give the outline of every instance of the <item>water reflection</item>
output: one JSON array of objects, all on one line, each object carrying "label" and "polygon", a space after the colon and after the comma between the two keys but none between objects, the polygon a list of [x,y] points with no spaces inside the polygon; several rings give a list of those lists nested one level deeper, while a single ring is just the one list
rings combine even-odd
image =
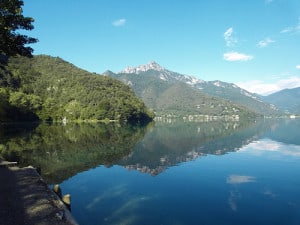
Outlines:
[{"label": "water reflection", "polygon": [[145,136],[142,142],[138,143],[131,154],[118,161],[117,164],[123,166],[129,170],[137,170],[144,173],[148,173],[152,175],[156,175],[162,172],[169,167],[176,165],[182,162],[187,162],[209,154],[220,155],[239,150],[244,146],[259,138],[269,127],[269,122],[264,122],[260,123],[254,122],[219,122],[199,123],[178,123],[156,124],[155,128],[148,132]]},{"label": "water reflection", "polygon": [[[121,126],[114,124],[68,124],[64,126],[56,124],[28,124],[8,126],[1,130],[0,137],[0,150],[2,155],[9,160],[18,161],[24,166],[32,165],[41,169],[44,178],[51,183],[58,183],[82,171],[101,165],[120,165],[130,170],[135,170],[153,175],[160,174],[168,168],[181,163],[191,161],[206,155],[221,155],[240,150],[245,150],[244,146],[249,144],[252,149],[260,150],[279,151],[298,156],[300,154],[297,144],[300,140],[299,133],[295,131],[300,127],[299,120],[267,120],[254,122],[236,121],[218,121],[195,123],[174,122],[150,124],[146,127]],[[278,141],[293,143],[288,150],[281,150]],[[258,140],[264,135],[272,139]],[[287,125],[292,132],[284,132]],[[255,154],[261,154],[257,150]]]},{"label": "water reflection", "polygon": [[[300,145],[295,145],[295,140],[283,138],[277,134],[288,122],[270,120],[248,124],[236,123],[223,124],[217,123],[204,123],[186,124],[176,123],[167,125],[158,123],[145,134],[144,138],[139,140],[130,154],[115,162],[114,166],[110,168],[101,166],[78,175],[62,184],[63,188],[68,190],[76,196],[74,204],[79,207],[74,207],[73,213],[81,224],[129,224],[133,225],[144,224],[205,224],[209,225],[216,224],[257,224],[261,225],[270,224],[299,224],[300,220],[299,213],[300,208],[299,189],[300,164],[298,154]],[[77,186],[85,186],[88,191],[82,192],[77,190]],[[281,139],[281,142],[270,137]],[[152,174],[157,176],[150,176],[146,173]],[[288,125],[285,132],[289,131]],[[124,170],[124,167],[132,170]]]},{"label": "water reflection", "polygon": [[300,126],[300,119],[281,119],[283,120],[278,120],[270,125],[270,128],[266,134],[265,133],[266,138],[268,138],[275,141],[285,143],[285,144],[300,145],[300,134],[299,130]]},{"label": "water reflection", "polygon": [[256,181],[256,178],[252,176],[240,175],[231,175],[227,177],[226,182],[229,184],[241,184],[245,183],[254,182]]},{"label": "water reflection", "polygon": [[232,174],[227,177],[226,182],[227,184],[234,185],[230,191],[229,197],[228,199],[228,203],[233,212],[238,210],[238,201],[240,201],[242,197],[242,195],[240,191],[239,190],[238,185],[246,184],[249,183],[256,182],[256,177],[252,176],[244,175],[238,175]]},{"label": "water reflection", "polygon": [[105,124],[73,124],[71,123],[64,126],[57,124],[41,124],[37,127],[26,133],[22,132],[16,135],[10,137],[1,138],[1,145],[0,149],[2,154],[6,159],[19,162],[23,166],[32,165],[40,169],[44,178],[48,183],[59,183],[68,178],[80,172],[102,164],[108,166],[112,165],[114,162],[127,155],[131,152],[135,144],[138,140],[142,139],[148,127],[119,126],[115,124],[103,125]]},{"label": "water reflection", "polygon": [[300,184],[300,145],[299,120],[266,120],[253,122],[234,121],[190,123],[158,123],[143,127],[137,127],[95,124],[69,124],[65,126],[42,124],[35,128],[11,136],[7,133],[0,137],[2,155],[16,157],[23,163],[41,167],[44,176],[51,182],[61,182],[62,190],[72,195],[72,213],[80,224],[129,224],[133,225],[144,224],[271,224],[299,224],[300,196],[299,188]]},{"label": "water reflection", "polygon": [[285,155],[289,155],[293,156],[300,157],[300,145],[288,144],[288,149],[283,143],[268,139],[261,139],[261,140],[253,142],[241,149],[241,151],[245,151],[250,148],[252,154],[256,154],[258,155],[263,154],[263,153],[268,151],[275,152],[280,152],[280,154]]}]

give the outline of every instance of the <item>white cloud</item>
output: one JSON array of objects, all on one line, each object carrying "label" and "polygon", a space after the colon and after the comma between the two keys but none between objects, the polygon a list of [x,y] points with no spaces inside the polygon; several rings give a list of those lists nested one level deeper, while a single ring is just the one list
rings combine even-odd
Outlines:
[{"label": "white cloud", "polygon": [[271,83],[266,83],[260,80],[254,80],[246,82],[240,82],[236,83],[238,86],[250,92],[255,93],[262,95],[268,95],[284,89],[289,89],[293,88],[300,87],[300,78],[295,76],[291,76],[291,77],[284,79],[278,80],[277,82]]},{"label": "white cloud", "polygon": [[280,33],[288,33],[293,31],[293,28],[291,27],[286,27],[288,28],[284,28],[283,31],[282,29]]},{"label": "white cloud", "polygon": [[112,25],[117,27],[120,26],[124,26],[126,22],[126,19],[122,18],[122,19],[115,20],[112,24],[114,24]]},{"label": "white cloud", "polygon": [[252,93],[255,93],[263,95],[267,95],[275,92],[278,90],[279,90],[276,84],[268,84],[261,82],[263,81],[257,80],[251,80],[253,81],[242,82],[238,82],[237,85],[243,89],[244,89]]},{"label": "white cloud", "polygon": [[229,28],[224,32],[223,37],[224,35],[224,39],[226,43],[227,48],[228,47],[231,47],[235,45],[237,43],[237,39],[233,36],[234,31],[232,27]]},{"label": "white cloud", "polygon": [[300,65],[297,65],[296,68],[299,69],[300,69]]},{"label": "white cloud", "polygon": [[279,33],[300,33],[300,17],[298,23],[296,26],[287,27],[280,31],[282,32]]},{"label": "white cloud", "polygon": [[270,44],[276,42],[270,38],[266,38],[264,39],[260,41],[259,40],[258,46],[261,48],[263,48],[269,45]]},{"label": "white cloud", "polygon": [[224,53],[223,56],[224,60],[229,61],[248,61],[253,59],[254,57],[251,55],[247,55],[242,53],[234,52],[226,52],[228,53]]}]

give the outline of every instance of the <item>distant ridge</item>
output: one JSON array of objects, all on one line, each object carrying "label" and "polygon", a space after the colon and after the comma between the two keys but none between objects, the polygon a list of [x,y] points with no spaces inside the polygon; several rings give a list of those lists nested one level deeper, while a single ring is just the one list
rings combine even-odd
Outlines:
[{"label": "distant ridge", "polygon": [[267,96],[263,96],[264,101],[268,102],[275,105],[280,109],[289,113],[300,114],[300,87],[296,87],[298,88],[286,89],[282,90],[275,93],[271,94]]},{"label": "distant ridge", "polygon": [[[204,112],[216,113],[216,107],[209,110],[204,108],[209,106],[207,105],[199,107],[199,100],[202,105],[200,98],[206,102],[211,101],[224,101],[218,105],[223,105],[225,101],[236,106],[228,107],[232,109],[237,106],[243,107],[242,111],[246,111],[266,116],[275,115],[279,115],[280,113],[274,105],[264,102],[258,95],[251,93],[241,88],[234,84],[227,83],[222,81],[205,81],[189,75],[186,75],[171,71],[165,68],[154,61],[152,61],[147,64],[134,67],[127,67],[118,73],[108,72],[104,74],[120,80],[133,88],[133,89],[138,96],[143,99],[147,106],[152,108],[158,112],[170,112],[170,109],[165,109],[167,105],[171,107],[173,112],[175,107],[179,113],[181,106],[191,112],[199,112],[199,109],[203,109]],[[221,114],[228,114],[229,111],[219,109]],[[198,107],[197,110],[191,108],[193,104]],[[179,85],[179,83],[183,83],[188,86]],[[204,99],[208,97],[214,99]],[[202,99],[199,95],[204,96]],[[182,98],[184,95],[187,99]],[[198,95],[198,99],[194,97]],[[190,101],[194,98],[194,102]]]}]

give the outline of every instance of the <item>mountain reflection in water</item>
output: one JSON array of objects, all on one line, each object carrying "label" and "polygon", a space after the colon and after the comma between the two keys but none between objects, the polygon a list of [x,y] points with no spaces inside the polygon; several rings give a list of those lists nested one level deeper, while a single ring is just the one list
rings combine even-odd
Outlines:
[{"label": "mountain reflection in water", "polygon": [[[212,122],[192,123],[175,122],[171,123],[152,123],[145,127],[110,124],[82,123],[83,124],[69,123],[64,126],[60,124],[44,124],[36,125],[20,124],[8,127],[10,132],[0,134],[0,146],[1,154],[9,160],[19,161],[22,166],[32,165],[40,169],[45,180],[50,183],[59,183],[78,173],[100,165],[120,165],[130,170],[136,170],[154,175],[159,174],[169,167],[209,154],[218,155],[237,150],[261,136],[264,132],[269,132],[272,136],[272,131],[281,121],[267,121],[259,122],[239,122],[235,121],[229,122],[216,121]],[[18,132],[13,132],[14,128]]]},{"label": "mountain reflection in water", "polygon": [[41,169],[43,178],[49,183],[60,183],[63,191],[72,195],[72,214],[81,225],[112,224],[150,225],[155,224],[205,224],[209,225],[220,224],[257,224],[261,225],[270,224],[300,224],[300,194],[299,188],[300,164],[300,120],[279,119],[249,122],[239,121],[219,121],[194,123],[186,122],[162,123],[150,124],[145,127],[123,126],[115,124],[84,124],[50,125],[44,124],[7,126],[0,132],[0,150],[2,155],[8,159],[17,160],[23,165],[32,165]]}]

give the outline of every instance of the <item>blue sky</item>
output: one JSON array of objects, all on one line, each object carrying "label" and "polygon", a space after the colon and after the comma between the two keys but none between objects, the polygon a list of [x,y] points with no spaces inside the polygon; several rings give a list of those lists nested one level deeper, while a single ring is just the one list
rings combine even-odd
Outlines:
[{"label": "blue sky", "polygon": [[108,69],[114,72],[118,72],[128,66],[137,66],[153,60],[169,70],[193,76],[207,81],[218,80],[234,83],[252,92],[267,94],[285,88],[300,87],[300,0],[294,0],[174,0],[91,0],[87,1],[79,0],[24,0],[24,15],[33,17],[35,29],[29,33],[30,36],[38,38],[39,42],[31,46],[35,49],[34,54],[47,54],[61,57],[77,66],[92,72],[101,73]]}]

